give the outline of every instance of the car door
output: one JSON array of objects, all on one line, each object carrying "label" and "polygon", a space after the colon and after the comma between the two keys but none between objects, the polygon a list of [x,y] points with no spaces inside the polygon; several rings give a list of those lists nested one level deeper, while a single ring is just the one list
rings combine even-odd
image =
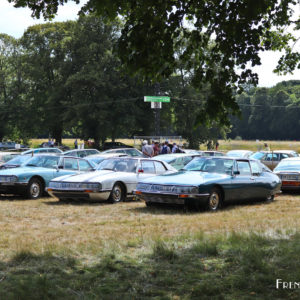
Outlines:
[{"label": "car door", "polygon": [[256,183],[255,178],[252,174],[250,165],[248,160],[237,160],[233,170],[234,170],[234,173],[231,181],[232,187],[230,193],[231,194],[229,198],[232,200],[243,200],[255,198],[255,192],[254,188]]},{"label": "car door", "polygon": [[262,161],[262,163],[263,163],[267,166],[272,170],[274,169],[279,162],[280,160],[280,155],[281,154],[277,153],[271,152],[273,153],[267,153],[267,154]]},{"label": "car door", "polygon": [[267,174],[263,172],[262,168],[258,162],[254,161],[250,161],[251,170],[252,172],[252,176],[255,178],[255,182],[253,184],[253,190],[254,198],[260,199],[261,198],[266,198],[270,193],[270,183],[269,179],[264,175]]},{"label": "car door", "polygon": [[60,163],[57,170],[54,173],[54,178],[60,176],[71,174],[79,174],[79,172],[78,159],[74,157],[75,158],[69,157],[64,157],[60,162]]}]

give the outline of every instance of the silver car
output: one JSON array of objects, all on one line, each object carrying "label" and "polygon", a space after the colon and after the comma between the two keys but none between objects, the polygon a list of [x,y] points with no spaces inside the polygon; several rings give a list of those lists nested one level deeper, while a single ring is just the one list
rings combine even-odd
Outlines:
[{"label": "silver car", "polygon": [[100,163],[96,171],[90,173],[71,176],[62,176],[51,181],[47,190],[50,195],[60,200],[73,199],[107,200],[113,203],[124,201],[126,197],[133,196],[133,191],[136,187],[138,181],[150,177],[158,175],[171,173],[177,171],[173,167],[164,162],[154,159],[125,157],[120,157],[116,158],[109,158]]}]

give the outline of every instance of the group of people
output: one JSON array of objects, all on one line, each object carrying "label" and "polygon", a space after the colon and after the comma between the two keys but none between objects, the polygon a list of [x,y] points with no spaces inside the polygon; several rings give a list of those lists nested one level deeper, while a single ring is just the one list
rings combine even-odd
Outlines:
[{"label": "group of people", "polygon": [[184,152],[180,149],[180,147],[175,143],[174,142],[171,146],[168,141],[163,142],[165,143],[160,144],[160,143],[156,141],[152,141],[152,142],[151,146],[146,139],[142,143],[142,153],[148,157],[152,157],[161,154],[180,153]]}]

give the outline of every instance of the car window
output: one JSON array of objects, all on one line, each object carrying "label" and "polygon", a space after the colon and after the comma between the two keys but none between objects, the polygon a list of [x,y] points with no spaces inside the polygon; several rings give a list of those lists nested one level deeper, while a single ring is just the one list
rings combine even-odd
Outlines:
[{"label": "car window", "polygon": [[290,157],[288,154],[284,153],[281,154],[281,159],[287,158]]},{"label": "car window", "polygon": [[268,153],[266,156],[265,160],[268,161],[279,161],[280,159],[280,154],[276,153]]},{"label": "car window", "polygon": [[34,153],[46,153],[49,151],[46,149],[43,149],[39,150],[35,150]]},{"label": "car window", "polygon": [[80,171],[87,171],[92,169],[90,165],[87,161],[79,159],[78,164],[79,162],[79,167]]},{"label": "car window", "polygon": [[251,171],[252,169],[252,174],[257,176],[261,174],[262,170],[261,166],[256,162],[254,161],[250,161]]},{"label": "car window", "polygon": [[77,156],[82,158],[86,156],[87,156],[87,155],[86,151],[82,150],[80,151],[78,151]]},{"label": "car window", "polygon": [[142,161],[142,168],[145,174],[146,173],[150,173],[155,174],[155,170],[153,161]]},{"label": "car window", "polygon": [[166,170],[165,165],[164,167],[163,163],[155,161],[154,163],[156,171],[156,174],[161,174],[165,172]]},{"label": "car window", "polygon": [[78,170],[78,164],[77,159],[73,158],[64,158],[64,169],[73,170]]},{"label": "car window", "polygon": [[251,171],[250,167],[249,162],[245,161],[237,161],[237,166],[238,170],[240,173],[240,175],[251,175]]},{"label": "car window", "polygon": [[115,150],[114,153],[125,153],[124,150]]},{"label": "car window", "polygon": [[124,150],[125,153],[131,156],[140,156],[140,153],[135,149],[127,149],[129,150]]}]

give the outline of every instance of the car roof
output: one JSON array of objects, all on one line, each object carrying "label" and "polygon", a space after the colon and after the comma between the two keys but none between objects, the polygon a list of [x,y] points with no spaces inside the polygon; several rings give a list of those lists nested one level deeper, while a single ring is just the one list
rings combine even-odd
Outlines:
[{"label": "car roof", "polygon": [[300,160],[300,157],[287,157],[289,158],[285,158],[280,161],[284,161],[291,160],[296,160],[296,161]]},{"label": "car roof", "polygon": [[173,158],[178,157],[193,156],[199,156],[200,158],[201,154],[197,153],[171,153],[169,154],[161,154],[153,157],[153,158],[160,157],[158,158],[163,157],[175,157]]},{"label": "car roof", "polygon": [[229,152],[233,153],[234,152],[247,153],[254,152],[250,150],[240,150],[236,149],[238,150],[230,150],[226,153],[231,153]]},{"label": "car roof", "polygon": [[275,150],[271,151],[258,151],[255,153],[259,152],[264,153],[297,153],[297,151],[293,150]]}]

